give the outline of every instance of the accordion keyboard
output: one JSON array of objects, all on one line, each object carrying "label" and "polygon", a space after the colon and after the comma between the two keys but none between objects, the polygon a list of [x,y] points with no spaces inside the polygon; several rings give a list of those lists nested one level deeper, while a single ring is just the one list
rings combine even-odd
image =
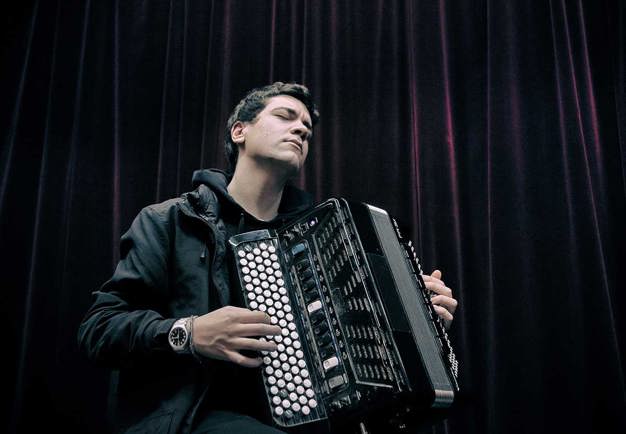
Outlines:
[{"label": "accordion keyboard", "polygon": [[244,286],[244,291],[247,306],[251,309],[265,312],[269,315],[272,324],[281,326],[282,335],[261,337],[262,340],[271,341],[277,343],[277,351],[263,353],[263,377],[265,389],[270,401],[274,420],[284,426],[295,425],[320,419],[325,416],[324,408],[318,406],[318,393],[311,378],[311,368],[306,356],[301,337],[297,326],[292,304],[287,290],[284,276],[277,252],[275,239],[269,238],[239,244],[235,250],[239,266],[240,279]]}]

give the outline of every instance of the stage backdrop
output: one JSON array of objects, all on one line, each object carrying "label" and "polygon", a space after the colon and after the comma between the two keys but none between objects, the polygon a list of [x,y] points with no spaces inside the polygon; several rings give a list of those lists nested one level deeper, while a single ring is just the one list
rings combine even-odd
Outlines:
[{"label": "stage backdrop", "polygon": [[626,251],[625,166],[626,144],[625,5],[618,1],[514,0],[400,1],[234,0],[74,1],[25,1],[4,11],[2,31],[0,194],[3,355],[8,381],[2,419],[10,432],[29,432],[39,422],[63,432],[104,432],[109,390],[107,370],[90,364],[76,349],[76,329],[91,300],[90,293],[110,276],[118,258],[118,240],[141,207],[187,192],[194,168],[223,167],[222,144],[227,114],[246,90],[278,80],[302,82],[310,87],[322,111],[306,169],[296,182],[320,199],[341,195],[389,210],[411,233],[427,271],[439,268],[461,303],[451,333],[460,360],[462,396],[457,410],[433,431],[453,433],[566,433],[626,433],[624,371],[626,322],[625,263]]}]

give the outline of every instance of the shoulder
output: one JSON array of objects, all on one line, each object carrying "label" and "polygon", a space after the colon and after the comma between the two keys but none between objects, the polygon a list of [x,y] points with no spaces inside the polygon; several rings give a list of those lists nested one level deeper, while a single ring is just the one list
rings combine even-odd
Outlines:
[{"label": "shoulder", "polygon": [[160,234],[159,237],[163,237],[175,227],[178,219],[178,211],[180,204],[185,200],[182,198],[173,198],[162,202],[148,205],[142,208],[137,214],[133,220],[131,225],[126,235],[135,235]]},{"label": "shoulder", "polygon": [[142,223],[154,224],[165,223],[174,218],[177,211],[180,205],[184,200],[183,198],[173,198],[163,202],[147,205],[140,210],[133,221],[133,226]]},{"label": "shoulder", "polygon": [[177,197],[179,198],[174,198],[158,203],[149,205],[145,207],[141,210],[139,214],[143,214],[157,218],[166,218],[170,216],[172,212],[174,212],[178,209],[180,205],[186,201],[185,197]]}]

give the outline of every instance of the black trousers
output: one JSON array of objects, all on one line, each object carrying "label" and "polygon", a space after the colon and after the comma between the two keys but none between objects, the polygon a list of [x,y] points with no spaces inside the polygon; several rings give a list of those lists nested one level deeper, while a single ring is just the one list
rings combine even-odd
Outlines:
[{"label": "black trousers", "polygon": [[[279,429],[265,424],[251,417],[234,412],[223,410],[212,410],[205,414],[196,424],[192,430],[192,434],[216,434],[220,433],[231,434],[288,434]],[[329,426],[326,422],[320,421],[289,429],[289,434],[328,434],[332,433],[351,434],[357,434],[358,430],[353,431],[343,427],[338,430],[331,430]]]},{"label": "black trousers", "polygon": [[208,412],[193,430],[193,434],[216,434],[220,433],[233,434],[285,434],[284,432],[262,423],[248,416],[226,411],[217,410]]}]

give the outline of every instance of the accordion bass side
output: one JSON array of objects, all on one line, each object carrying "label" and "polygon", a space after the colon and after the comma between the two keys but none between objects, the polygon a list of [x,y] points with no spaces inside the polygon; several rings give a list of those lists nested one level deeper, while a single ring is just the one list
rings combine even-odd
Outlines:
[{"label": "accordion bass side", "polygon": [[260,338],[276,342],[278,350],[263,354],[263,379],[274,424],[285,428],[330,418],[347,418],[380,409],[396,406],[424,413],[444,411],[452,406],[458,393],[458,363],[442,322],[432,307],[429,292],[422,281],[420,264],[410,244],[405,242],[395,221],[383,210],[364,203],[355,203],[333,198],[322,203],[281,229],[247,232],[234,236],[229,240],[237,262],[237,268],[247,308],[268,312],[272,323],[281,326],[282,335]]}]

